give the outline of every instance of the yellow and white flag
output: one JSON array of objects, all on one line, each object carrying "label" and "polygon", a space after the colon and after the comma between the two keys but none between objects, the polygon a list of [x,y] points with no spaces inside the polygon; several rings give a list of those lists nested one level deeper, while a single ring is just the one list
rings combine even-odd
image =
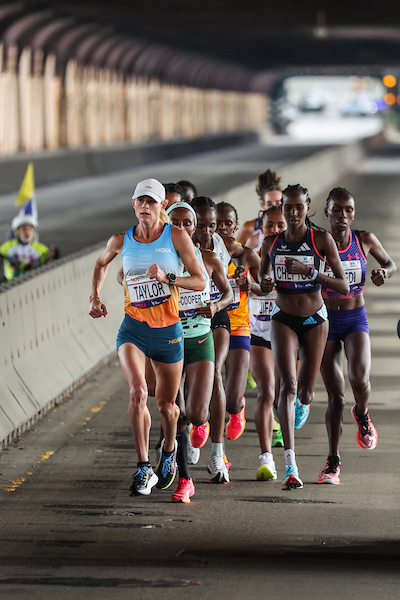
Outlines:
[{"label": "yellow and white flag", "polygon": [[19,206],[24,203],[33,198],[35,193],[34,176],[34,171],[33,164],[31,161],[28,165],[25,175],[18,194],[15,204],[15,206]]}]

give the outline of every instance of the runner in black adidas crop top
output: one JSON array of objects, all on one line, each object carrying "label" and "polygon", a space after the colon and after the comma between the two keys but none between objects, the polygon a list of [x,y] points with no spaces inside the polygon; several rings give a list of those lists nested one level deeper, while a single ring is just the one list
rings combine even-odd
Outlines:
[{"label": "runner in black adidas crop top", "polygon": [[369,415],[367,407],[371,389],[370,380],[371,356],[371,348],[367,315],[365,310],[363,291],[367,269],[367,258],[369,253],[377,262],[380,268],[372,270],[371,279],[376,286],[381,286],[395,273],[396,266],[375,235],[371,232],[352,230],[351,226],[355,217],[355,200],[345,188],[337,187],[329,193],[324,213],[329,220],[329,230],[336,244],[351,290],[346,296],[323,289],[323,295],[328,312],[329,328],[328,338],[321,366],[321,370],[328,396],[328,405],[326,413],[326,422],[329,441],[329,453],[325,467],[318,477],[318,483],[339,484],[340,464],[339,444],[342,431],[343,412],[345,400],[345,381],[343,373],[343,348],[347,362],[347,371],[354,398],[352,413],[358,425],[357,442],[362,448],[370,450],[376,447],[378,440],[378,435]]},{"label": "runner in black adidas crop top", "polygon": [[[285,239],[285,232],[280,233],[274,240],[271,245],[269,253],[271,264],[273,266],[274,278],[277,291],[282,294],[295,294],[316,292],[321,290],[321,284],[316,282],[310,275],[310,269],[315,273],[323,273],[325,265],[325,260],[319,252],[315,244],[314,235],[314,230],[309,227],[301,240],[297,241],[289,241]],[[294,259],[302,263],[308,269],[306,274],[293,272],[289,272],[287,266],[288,258]]]},{"label": "runner in black adidas crop top", "polygon": [[[321,296],[320,285],[328,286],[341,294],[347,294],[349,289],[334,241],[328,232],[311,230],[305,220],[311,204],[307,189],[297,184],[286,188],[282,193],[282,208],[287,224],[287,231],[277,236],[269,236],[264,240],[261,250],[261,265],[259,277],[262,291],[266,294],[272,290],[274,282],[269,276],[272,268],[276,277],[277,293],[276,304],[272,313],[271,326],[271,345],[275,363],[281,384],[278,402],[278,414],[284,440],[286,471],[282,484],[283,489],[302,487],[302,483],[299,477],[294,454],[294,406],[297,390],[296,415],[297,428],[301,426],[307,418],[317,375],[320,367],[328,331],[328,324],[326,320],[326,310]],[[325,259],[329,261],[334,277],[330,278],[319,271]],[[296,363],[298,346],[300,353],[300,371],[296,386]]]}]

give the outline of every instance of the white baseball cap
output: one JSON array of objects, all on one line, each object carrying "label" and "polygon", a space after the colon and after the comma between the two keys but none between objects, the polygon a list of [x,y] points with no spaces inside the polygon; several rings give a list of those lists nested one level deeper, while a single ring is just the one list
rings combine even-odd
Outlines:
[{"label": "white baseball cap", "polygon": [[163,185],[157,180],[150,178],[139,182],[136,187],[134,193],[132,197],[133,200],[138,198],[142,196],[148,196],[152,198],[159,203],[163,202],[165,199],[165,189]]}]

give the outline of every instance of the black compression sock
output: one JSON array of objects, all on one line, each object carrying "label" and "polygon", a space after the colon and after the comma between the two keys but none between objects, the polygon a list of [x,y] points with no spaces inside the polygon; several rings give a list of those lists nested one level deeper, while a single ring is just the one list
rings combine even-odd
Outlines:
[{"label": "black compression sock", "polygon": [[167,452],[163,450],[162,449],[162,454],[167,457],[169,457],[173,455],[175,450],[171,451],[172,452]]},{"label": "black compression sock", "polygon": [[151,465],[150,461],[141,461],[143,462],[138,462],[137,465],[138,468],[143,467],[150,467]]},{"label": "black compression sock", "polygon": [[188,468],[187,443],[187,433],[186,429],[181,433],[176,436],[178,446],[177,451],[177,463],[179,471],[179,477],[186,479],[190,479],[190,476]]}]

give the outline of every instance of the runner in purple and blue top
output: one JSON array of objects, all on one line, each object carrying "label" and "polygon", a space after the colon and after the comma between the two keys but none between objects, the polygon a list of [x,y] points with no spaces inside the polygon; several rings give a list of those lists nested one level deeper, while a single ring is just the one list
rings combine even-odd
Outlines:
[{"label": "runner in purple and blue top", "polygon": [[[345,399],[345,384],[342,363],[342,342],[344,347],[348,365],[348,375],[355,401],[352,412],[358,426],[357,441],[362,448],[371,449],[376,447],[378,440],[377,432],[370,419],[367,407],[371,387],[369,379],[371,362],[371,355],[368,322],[364,304],[363,292],[366,276],[368,252],[374,257],[380,266],[379,270],[373,270],[371,278],[375,285],[380,286],[397,270],[395,265],[374,234],[366,231],[357,231],[350,228],[355,216],[355,201],[347,190],[339,187],[332,190],[327,199],[325,214],[330,222],[330,232],[336,243],[341,261],[350,287],[348,295],[342,295],[328,289],[323,290],[322,295],[328,310],[329,324],[328,339],[321,367],[321,371],[328,394],[328,407],[326,413],[326,423],[329,441],[329,453],[325,468],[318,477],[318,482],[338,484],[341,464],[339,450],[339,443],[342,431],[342,418]],[[328,265],[325,274],[333,275]]]}]

